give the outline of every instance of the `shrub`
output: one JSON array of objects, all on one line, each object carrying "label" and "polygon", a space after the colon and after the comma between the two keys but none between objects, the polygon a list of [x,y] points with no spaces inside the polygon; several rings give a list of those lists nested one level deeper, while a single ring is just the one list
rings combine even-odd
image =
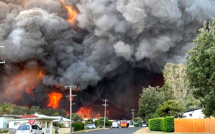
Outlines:
[{"label": "shrub", "polygon": [[149,129],[152,131],[160,131],[169,132],[173,132],[174,130],[174,117],[172,116],[166,116],[168,117],[160,118],[150,119],[149,122]]},{"label": "shrub", "polygon": [[73,123],[72,126],[74,129],[74,131],[77,131],[84,130],[84,123]]},{"label": "shrub", "polygon": [[165,118],[162,118],[161,121],[161,125],[160,123],[161,127],[160,125],[161,131],[165,131],[166,126],[165,122]]},{"label": "shrub", "polygon": [[3,133],[8,133],[10,131],[7,130],[3,130]]},{"label": "shrub", "polygon": [[166,116],[168,117],[164,117],[162,120],[161,126],[161,130],[165,132],[173,132],[174,130],[174,117],[172,116]]},{"label": "shrub", "polygon": [[162,118],[157,118],[153,119],[150,119],[149,122],[149,129],[152,131],[161,131],[161,122]]}]

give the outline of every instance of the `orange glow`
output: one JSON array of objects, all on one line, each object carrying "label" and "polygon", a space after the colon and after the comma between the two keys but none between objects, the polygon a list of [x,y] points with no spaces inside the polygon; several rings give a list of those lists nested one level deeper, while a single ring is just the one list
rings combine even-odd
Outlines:
[{"label": "orange glow", "polygon": [[54,93],[56,92],[48,94],[49,100],[48,108],[49,107],[53,107],[51,108],[56,109],[58,106],[60,99],[63,97],[61,93]]},{"label": "orange glow", "polygon": [[101,116],[99,112],[96,117],[97,119],[100,118],[100,117]]},{"label": "orange glow", "polygon": [[71,115],[70,114],[69,111],[66,112],[67,116]]},{"label": "orange glow", "polygon": [[80,116],[84,119],[88,119],[91,118],[91,114],[92,108],[87,108],[81,107],[78,112],[77,112],[79,116]]},{"label": "orange glow", "polygon": [[33,85],[32,87],[27,87],[26,90],[25,90],[27,94],[32,94],[32,90],[34,89]]},{"label": "orange glow", "polygon": [[67,6],[65,5],[65,1],[64,0],[60,0],[63,5],[67,11],[68,13],[68,17],[67,21],[73,25],[75,25],[78,12],[77,11],[73,6]]},{"label": "orange glow", "polygon": [[79,116],[80,116],[84,119],[97,118],[101,117],[100,116],[100,113],[97,113],[93,112],[92,108],[90,107],[82,107],[77,111],[79,112],[77,112]]},{"label": "orange glow", "polygon": [[38,84],[42,79],[44,75],[44,70],[36,67],[33,67],[26,69],[22,71],[22,72],[18,74],[13,77],[6,80],[8,82],[4,82],[7,84],[4,86],[5,90],[4,95],[8,97],[8,98],[12,98],[15,101],[21,99],[21,95],[24,91],[25,92],[28,94],[33,94],[32,91],[34,88],[34,87],[38,85]]},{"label": "orange glow", "polygon": [[109,110],[108,109],[106,113],[109,114]]}]

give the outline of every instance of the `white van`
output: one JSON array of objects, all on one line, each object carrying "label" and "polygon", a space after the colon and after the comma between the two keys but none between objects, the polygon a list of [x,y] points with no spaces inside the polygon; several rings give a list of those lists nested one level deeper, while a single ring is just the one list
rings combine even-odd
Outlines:
[{"label": "white van", "polygon": [[41,130],[43,129],[36,125],[20,125],[17,130],[16,133],[17,134],[43,134],[45,133]]}]

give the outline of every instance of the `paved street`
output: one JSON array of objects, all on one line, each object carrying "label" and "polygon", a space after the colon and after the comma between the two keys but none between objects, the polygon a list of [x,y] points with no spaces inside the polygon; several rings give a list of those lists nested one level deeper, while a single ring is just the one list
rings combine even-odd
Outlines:
[{"label": "paved street", "polygon": [[140,129],[141,128],[115,128],[113,129],[101,130],[88,132],[86,133],[77,133],[80,134],[131,134]]}]

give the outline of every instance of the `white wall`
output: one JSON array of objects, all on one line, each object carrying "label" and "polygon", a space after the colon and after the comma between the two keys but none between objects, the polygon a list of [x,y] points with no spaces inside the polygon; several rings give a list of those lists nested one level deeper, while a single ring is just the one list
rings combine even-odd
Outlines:
[{"label": "white wall", "polygon": [[202,109],[198,109],[198,110],[187,112],[183,114],[183,118],[204,118],[204,113],[203,115]]},{"label": "white wall", "polygon": [[28,123],[27,119],[26,121],[21,120],[19,121],[10,121],[9,124],[9,128],[18,129],[19,125],[21,124]]},{"label": "white wall", "polygon": [[0,117],[0,128],[8,128],[9,119],[10,120],[14,119],[14,117]]},{"label": "white wall", "polygon": [[4,119],[3,118],[5,117],[0,117],[0,128],[3,128],[3,123]]}]

